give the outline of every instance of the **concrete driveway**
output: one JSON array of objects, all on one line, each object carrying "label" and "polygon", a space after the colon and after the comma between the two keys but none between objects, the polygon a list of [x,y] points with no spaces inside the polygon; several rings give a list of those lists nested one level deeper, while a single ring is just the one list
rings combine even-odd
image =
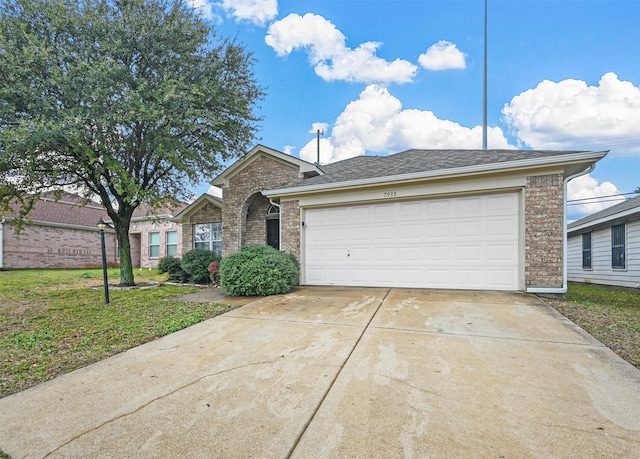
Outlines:
[{"label": "concrete driveway", "polygon": [[640,373],[533,295],[513,293],[347,288],[304,288],[287,295],[259,299],[224,315],[131,350],[0,401],[0,448],[14,457],[272,458],[401,457],[413,458],[640,457]]}]

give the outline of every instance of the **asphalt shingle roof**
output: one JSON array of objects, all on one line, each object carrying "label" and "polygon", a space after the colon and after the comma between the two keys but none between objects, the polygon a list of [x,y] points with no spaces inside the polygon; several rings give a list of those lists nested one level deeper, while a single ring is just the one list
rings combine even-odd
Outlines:
[{"label": "asphalt shingle roof", "polygon": [[613,217],[617,214],[637,208],[637,213],[640,214],[640,196],[638,196],[627,200],[598,212],[571,223],[567,226],[568,230],[595,221],[608,217]]},{"label": "asphalt shingle roof", "polygon": [[502,150],[431,150],[414,149],[386,156],[360,156],[329,164],[319,167],[326,174],[305,179],[289,187],[293,187],[344,182],[353,180],[392,176],[423,172],[511,162],[529,159],[536,159],[580,153],[580,151]]}]

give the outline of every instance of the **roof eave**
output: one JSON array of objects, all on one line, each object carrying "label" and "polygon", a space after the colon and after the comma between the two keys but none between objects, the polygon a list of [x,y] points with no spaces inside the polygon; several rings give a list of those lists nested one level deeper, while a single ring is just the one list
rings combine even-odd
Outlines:
[{"label": "roof eave", "polygon": [[640,207],[636,207],[612,214],[571,227],[570,224],[567,230],[568,234],[573,234],[573,233],[582,231],[586,229],[594,228],[604,224],[609,224],[614,221],[627,218],[636,215],[640,218]]},{"label": "roof eave", "polygon": [[262,145],[256,145],[252,150],[226,169],[219,175],[209,182],[211,185],[224,188],[228,187],[230,179],[254,160],[252,159],[261,153],[266,154],[298,167],[301,177],[306,173],[311,172],[315,172],[319,175],[324,175],[324,172],[316,165],[284,153]]},{"label": "roof eave", "polygon": [[271,197],[303,194],[348,188],[363,187],[399,182],[448,178],[497,172],[506,172],[518,170],[536,169],[553,166],[564,166],[566,175],[570,175],[575,172],[580,172],[601,159],[607,155],[607,150],[597,152],[584,152],[561,156],[527,159],[498,163],[494,163],[437,170],[433,171],[424,171],[413,173],[353,180],[305,186],[293,187],[263,191],[262,194],[267,197]]}]

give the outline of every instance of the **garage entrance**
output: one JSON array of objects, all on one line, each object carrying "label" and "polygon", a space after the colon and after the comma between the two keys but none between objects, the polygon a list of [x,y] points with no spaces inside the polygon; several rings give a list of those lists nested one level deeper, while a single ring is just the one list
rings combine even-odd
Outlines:
[{"label": "garage entrance", "polygon": [[515,192],[507,193],[449,198],[310,209],[304,212],[304,283],[308,285],[332,285],[499,290],[519,290],[518,256],[519,252],[519,195]]}]

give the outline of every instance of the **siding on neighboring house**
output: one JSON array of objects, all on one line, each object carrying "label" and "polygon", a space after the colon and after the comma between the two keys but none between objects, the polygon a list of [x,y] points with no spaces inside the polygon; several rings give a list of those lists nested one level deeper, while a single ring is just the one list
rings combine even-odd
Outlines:
[{"label": "siding on neighboring house", "polygon": [[[568,281],[592,283],[628,287],[640,288],[640,218],[630,220],[614,221],[604,226],[600,225],[595,228],[587,228],[568,235]],[[612,269],[611,226],[622,222],[626,224],[625,257],[626,269]],[[582,234],[590,231],[592,235],[592,269],[582,269]]]}]

